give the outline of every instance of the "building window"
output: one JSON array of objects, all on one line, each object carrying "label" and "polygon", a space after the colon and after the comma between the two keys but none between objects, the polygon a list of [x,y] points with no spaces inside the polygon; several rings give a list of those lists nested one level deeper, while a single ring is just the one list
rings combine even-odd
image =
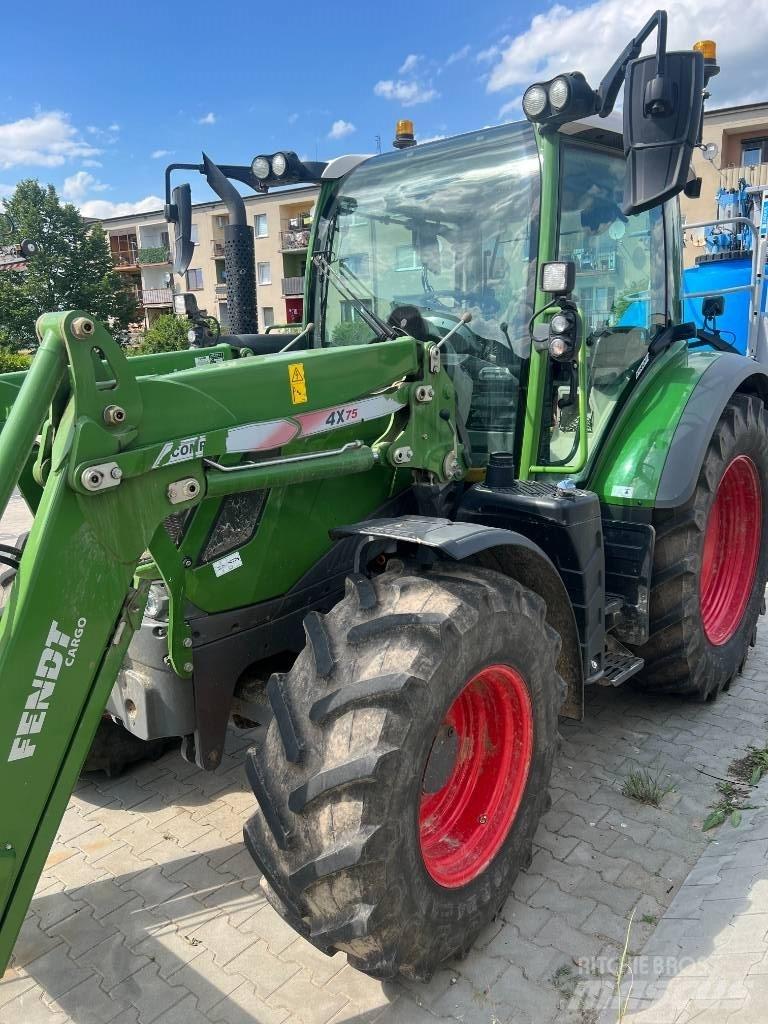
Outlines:
[{"label": "building window", "polygon": [[411,245],[400,245],[396,247],[395,262],[395,270],[400,271],[409,271],[418,269],[416,249]]},{"label": "building window", "polygon": [[262,321],[264,328],[274,325],[274,307],[262,307]]},{"label": "building window", "polygon": [[189,269],[186,274],[187,282],[187,289],[191,291],[203,289],[203,273],[201,269]]},{"label": "building window", "polygon": [[191,227],[191,240],[196,246],[199,242],[199,233],[197,224],[193,224]]},{"label": "building window", "polygon": [[[369,261],[369,253],[355,253],[344,256],[342,261],[344,266],[351,272],[357,276],[364,278],[370,276]],[[406,246],[405,248],[411,248]]]},{"label": "building window", "polygon": [[271,268],[269,262],[259,262],[257,265],[257,280],[259,285],[267,285],[271,284]]},{"label": "building window", "polygon": [[268,232],[267,217],[266,213],[260,213],[255,215],[254,219],[255,235],[258,238],[263,238],[268,236]]},{"label": "building window", "polygon": [[219,312],[219,317],[218,317],[222,332],[226,333],[229,331],[228,306],[226,302],[220,302],[218,306]]},{"label": "building window", "polygon": [[[341,308],[341,320],[344,322],[349,322],[361,320],[360,313],[350,301],[342,300],[340,304]],[[365,298],[360,300],[363,306],[368,310],[372,310],[372,299]]]},{"label": "building window", "polygon": [[743,140],[741,144],[742,155],[741,164],[744,166],[754,166],[759,164],[768,162],[768,137],[761,137],[755,139],[747,140]]},{"label": "building window", "polygon": [[223,215],[214,215],[214,223],[216,228],[221,230],[229,224],[229,218],[227,214]]}]

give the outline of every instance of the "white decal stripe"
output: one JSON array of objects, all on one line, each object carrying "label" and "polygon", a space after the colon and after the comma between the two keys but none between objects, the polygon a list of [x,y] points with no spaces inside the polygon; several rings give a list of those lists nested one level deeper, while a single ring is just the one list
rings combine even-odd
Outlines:
[{"label": "white decal stripe", "polygon": [[405,403],[390,395],[380,395],[350,403],[298,415],[294,418],[247,424],[227,431],[226,451],[230,453],[271,450],[286,444],[297,436],[306,437],[351,426],[390,415],[405,407]]},{"label": "white decal stripe", "polygon": [[[301,425],[301,436],[305,437],[388,416],[403,408],[406,404],[391,396],[376,396],[356,402],[345,404],[311,413],[300,414],[296,418]],[[337,422],[327,423],[331,417],[337,418]]]}]

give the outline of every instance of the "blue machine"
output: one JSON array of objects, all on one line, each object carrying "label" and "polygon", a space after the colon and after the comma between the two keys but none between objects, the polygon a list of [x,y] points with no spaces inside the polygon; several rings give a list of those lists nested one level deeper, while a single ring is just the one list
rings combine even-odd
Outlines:
[{"label": "blue machine", "polygon": [[[744,179],[740,179],[736,189],[720,188],[716,194],[717,214],[726,223],[714,222],[705,229],[704,236],[707,254],[697,258],[696,265],[684,271],[684,293],[703,293],[718,295],[725,292],[725,312],[713,322],[705,323],[702,311],[702,298],[684,299],[684,320],[706,329],[717,329],[723,338],[743,354],[747,353],[751,295],[748,287],[752,282],[753,234],[746,225],[727,224],[728,218],[745,217],[757,225],[758,221],[755,208],[756,189],[750,187]],[[762,292],[761,311],[767,311],[765,283]],[[727,290],[734,287],[743,287],[744,291],[728,294]],[[767,202],[761,212],[764,219],[768,213]]]}]

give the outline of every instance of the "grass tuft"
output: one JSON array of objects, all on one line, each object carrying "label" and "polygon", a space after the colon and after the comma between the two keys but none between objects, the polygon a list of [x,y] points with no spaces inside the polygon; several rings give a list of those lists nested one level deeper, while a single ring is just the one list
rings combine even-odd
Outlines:
[{"label": "grass tuft", "polygon": [[632,770],[626,777],[621,791],[624,796],[644,804],[658,807],[666,795],[674,791],[675,785],[661,782],[661,768],[654,774],[647,769]]}]

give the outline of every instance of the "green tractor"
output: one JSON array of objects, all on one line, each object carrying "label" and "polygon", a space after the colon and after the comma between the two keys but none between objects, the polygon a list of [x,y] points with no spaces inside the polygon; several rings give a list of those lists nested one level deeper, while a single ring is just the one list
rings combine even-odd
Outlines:
[{"label": "green tractor", "polygon": [[[219,765],[227,723],[271,721],[246,763],[256,802],[244,833],[274,907],[307,940],[372,975],[426,978],[442,960],[463,953],[503,904],[518,872],[528,864],[557,746],[557,716],[582,717],[584,687],[632,682],[651,691],[714,699],[737,676],[753,640],[768,572],[768,352],[759,316],[749,359],[737,354],[718,336],[681,321],[682,247],[677,195],[697,190],[688,168],[700,135],[705,86],[718,69],[710,46],[666,52],[666,14],[658,11],[621,54],[596,91],[576,72],[530,87],[523,98],[527,120],[417,147],[405,122],[391,154],[306,165],[289,151],[256,158],[250,166],[195,165],[231,209],[226,245],[232,335],[223,335],[181,294],[177,307],[194,318],[191,350],[127,359],[105,328],[81,312],[47,314],[39,320],[40,347],[28,373],[0,378],[5,421],[0,439],[0,508],[18,483],[36,513],[28,542],[2,554],[11,569],[0,628],[0,962],[6,963],[73,787],[104,714],[138,742],[180,737],[183,755],[208,771]],[[253,301],[253,241],[233,179],[261,190],[297,182],[321,182],[307,265],[306,325],[294,335],[258,334]],[[170,189],[171,166],[165,180],[179,271],[191,252],[189,188]],[[625,82],[623,129],[610,115]],[[656,30],[656,55],[640,58],[642,44]]]}]

